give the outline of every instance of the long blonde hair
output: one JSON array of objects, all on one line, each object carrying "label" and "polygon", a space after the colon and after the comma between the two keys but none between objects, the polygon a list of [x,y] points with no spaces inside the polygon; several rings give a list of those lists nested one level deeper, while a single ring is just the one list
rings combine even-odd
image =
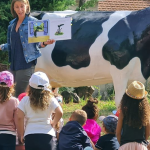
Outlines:
[{"label": "long blonde hair", "polygon": [[41,89],[37,89],[33,88],[30,86],[29,85],[28,91],[28,95],[30,100],[30,104],[33,109],[35,110],[39,109],[43,110],[47,109],[51,101],[51,99],[53,96],[53,94],[49,91]]},{"label": "long blonde hair", "polygon": [[[10,98],[14,92],[14,86],[8,87],[6,87],[0,86],[0,102],[1,104],[10,99]],[[5,83],[1,83],[1,85],[7,85]]]},{"label": "long blonde hair", "polygon": [[14,18],[18,17],[17,16],[16,11],[15,13],[14,6],[15,2],[19,2],[17,1],[22,2],[27,5],[26,14],[30,14],[30,5],[28,0],[12,0],[11,7],[11,13]]}]

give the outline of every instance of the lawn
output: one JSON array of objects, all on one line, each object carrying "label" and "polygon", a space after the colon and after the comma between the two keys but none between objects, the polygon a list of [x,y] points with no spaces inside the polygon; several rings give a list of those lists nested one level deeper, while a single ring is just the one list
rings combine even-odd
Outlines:
[{"label": "lawn", "polygon": [[[68,104],[63,104],[63,110],[64,114],[63,115],[64,123],[68,122],[69,119],[73,111],[77,109],[82,109],[82,105],[83,107],[86,103],[86,101],[85,100],[81,100],[81,102],[79,103],[75,103],[71,102]],[[112,111],[116,109],[115,103],[114,100],[104,101],[102,100],[101,99],[97,105],[99,109],[99,116],[103,116],[102,115],[106,116],[112,114]],[[99,123],[99,120],[96,121]]]}]

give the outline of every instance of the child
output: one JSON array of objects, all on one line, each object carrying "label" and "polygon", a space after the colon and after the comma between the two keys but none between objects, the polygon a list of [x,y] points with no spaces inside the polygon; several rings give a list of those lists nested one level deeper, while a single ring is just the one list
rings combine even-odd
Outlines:
[{"label": "child", "polygon": [[[29,81],[29,90],[27,96],[24,97],[21,101],[18,107],[18,127],[19,137],[22,143],[24,142],[24,136],[25,138],[25,149],[30,150],[38,149],[39,150],[52,150],[55,146],[55,142],[54,144],[53,138],[55,135],[55,129],[54,131],[55,126],[58,122],[62,116],[62,110],[60,106],[53,96],[51,92],[50,87],[49,80],[45,73],[41,72],[35,72],[31,77]],[[27,119],[27,122],[26,127],[24,133],[24,115]],[[52,111],[53,112],[55,112],[55,116],[53,120],[51,120]]]},{"label": "child", "polygon": [[100,120],[103,121],[102,130],[105,134],[104,136],[101,136],[95,146],[95,150],[118,150],[119,146],[118,140],[117,139],[115,135],[116,131],[117,123],[118,119],[119,118],[114,115],[110,115],[106,117],[100,117]]},{"label": "child", "polygon": [[149,131],[150,111],[150,107],[147,98],[146,99],[147,93],[144,86],[141,82],[137,81],[133,81],[128,87],[125,94],[124,93],[123,97],[121,101],[120,108],[121,109],[118,122],[117,129],[117,138],[121,146],[119,149],[120,150],[147,150],[146,145],[146,140],[148,139],[149,135]]},{"label": "child", "polygon": [[90,141],[90,140],[86,133],[82,127],[85,123],[87,119],[87,115],[85,111],[81,110],[75,110],[72,114],[70,118],[70,120],[62,129],[59,136],[58,146],[58,150],[82,150],[87,147],[89,146],[92,147]]},{"label": "child", "polygon": [[6,149],[11,150],[15,150],[16,142],[16,133],[17,121],[16,116],[17,118],[17,112],[16,112],[19,101],[14,97],[12,97],[12,95],[14,91],[14,80],[13,76],[10,72],[6,71],[2,71],[4,72],[0,72],[0,150]]},{"label": "child", "polygon": [[63,99],[62,94],[61,96],[58,92],[58,88],[52,88],[52,93],[53,91],[54,96],[60,104],[61,105],[62,105]]},{"label": "child", "polygon": [[96,99],[91,98],[88,100],[86,105],[82,107],[82,111],[83,109],[87,114],[87,119],[86,123],[83,127],[86,132],[94,144],[95,145],[101,134],[101,129],[99,125],[98,125],[96,121],[98,117],[99,111],[97,106],[93,104],[97,104],[98,102],[98,100]]}]

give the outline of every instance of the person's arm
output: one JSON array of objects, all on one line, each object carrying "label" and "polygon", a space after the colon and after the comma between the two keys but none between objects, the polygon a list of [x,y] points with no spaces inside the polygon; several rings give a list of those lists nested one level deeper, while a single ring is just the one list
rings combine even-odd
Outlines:
[{"label": "person's arm", "polygon": [[150,142],[147,147],[148,150],[150,150]]},{"label": "person's arm", "polygon": [[120,143],[121,137],[121,133],[123,121],[123,115],[121,110],[120,112],[117,125],[116,134],[119,144]]},{"label": "person's arm", "polygon": [[0,46],[0,50],[5,51],[9,51],[9,47],[8,49],[9,46],[6,42],[5,44],[1,44]]},{"label": "person's arm", "polygon": [[52,44],[56,41],[52,39],[50,39],[44,42],[41,42],[41,46],[40,44],[41,48],[43,48],[47,46],[47,45]]},{"label": "person's arm", "polygon": [[90,138],[90,142],[92,146],[93,150],[95,149],[95,146],[91,139]]},{"label": "person's arm", "polygon": [[59,139],[59,133],[57,131],[56,134],[57,142]]},{"label": "person's arm", "polygon": [[18,108],[17,113],[17,125],[18,123],[17,128],[18,136],[21,143],[24,143],[24,115],[25,115],[23,111]]},{"label": "person's arm", "polygon": [[10,31],[11,29],[9,25],[7,33],[7,43],[3,44],[0,44],[0,50],[5,51],[9,51],[10,49]]},{"label": "person's arm", "polygon": [[148,138],[150,135],[150,120],[145,129],[145,140],[148,140]]},{"label": "person's arm", "polygon": [[55,110],[55,116],[53,120],[51,122],[51,126],[54,127],[55,127],[58,122],[61,118],[63,114],[63,112],[61,108],[59,107],[58,106]]},{"label": "person's arm", "polygon": [[14,122],[17,130],[18,126],[18,119],[17,121],[18,117],[17,110],[19,108],[17,108],[19,104],[19,100],[17,99],[16,98],[15,105],[14,118]]}]

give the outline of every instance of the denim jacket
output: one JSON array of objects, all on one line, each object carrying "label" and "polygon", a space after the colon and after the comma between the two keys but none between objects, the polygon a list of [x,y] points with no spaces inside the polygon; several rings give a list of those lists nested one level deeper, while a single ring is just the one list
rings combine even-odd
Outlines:
[{"label": "denim jacket", "polygon": [[[36,21],[37,19],[33,17],[29,16],[26,15],[25,19],[24,20],[20,26],[19,31],[18,29],[20,36],[23,49],[24,56],[27,63],[28,63],[36,59],[41,56],[40,48],[40,43],[28,43],[28,21]],[[8,25],[7,39],[7,43],[1,45],[1,49],[4,51],[9,51],[9,63],[11,60],[11,33],[15,22],[17,18],[16,18],[11,21],[9,27]]]}]

